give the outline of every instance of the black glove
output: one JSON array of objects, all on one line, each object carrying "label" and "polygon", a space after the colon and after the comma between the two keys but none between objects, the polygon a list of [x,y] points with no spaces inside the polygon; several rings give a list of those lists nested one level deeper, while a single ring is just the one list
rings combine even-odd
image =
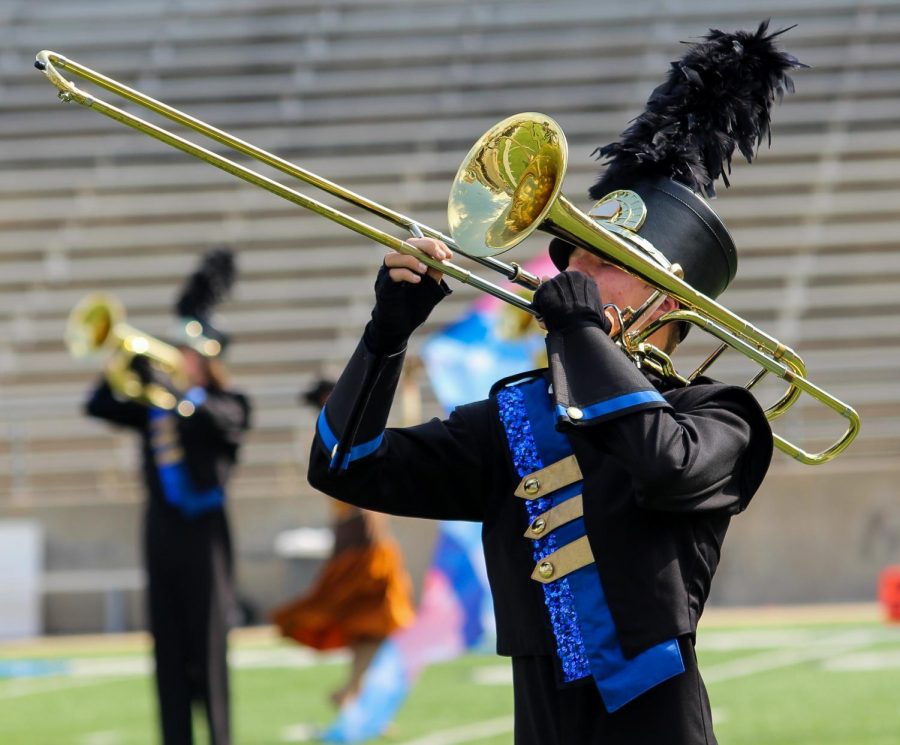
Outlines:
[{"label": "black glove", "polygon": [[375,284],[376,303],[372,312],[371,321],[367,324],[364,335],[364,341],[367,348],[371,353],[379,355],[389,355],[403,350],[411,334],[426,320],[433,309],[444,296],[450,294],[450,290],[443,282],[437,283],[429,275],[422,275],[421,283],[395,282],[390,279],[388,267],[381,265]]},{"label": "black glove", "polygon": [[611,326],[609,319],[605,316],[597,285],[590,277],[578,271],[565,271],[542,283],[535,293],[532,303],[548,330],[560,332],[591,325],[600,327],[605,333],[609,333]]},{"label": "black glove", "polygon": [[136,374],[143,385],[149,385],[154,384],[159,386],[180,397],[181,394],[175,386],[170,376],[156,367],[148,357],[138,354],[133,357],[129,366],[132,371]]},{"label": "black glove", "polygon": [[136,374],[140,381],[144,385],[157,382],[156,377],[156,372],[152,366],[149,359],[143,355],[135,355],[132,359],[129,365],[130,369]]}]

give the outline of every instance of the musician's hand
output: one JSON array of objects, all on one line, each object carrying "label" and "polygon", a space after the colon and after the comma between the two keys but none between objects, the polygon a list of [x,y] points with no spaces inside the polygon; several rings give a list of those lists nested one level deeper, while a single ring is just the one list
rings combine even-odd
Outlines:
[{"label": "musician's hand", "polygon": [[532,303],[540,318],[548,331],[564,331],[582,326],[595,325],[600,327],[605,333],[609,333],[611,325],[603,310],[598,288],[593,279],[578,271],[565,271],[542,283],[535,293]]},{"label": "musician's hand", "polygon": [[137,376],[142,384],[146,385],[151,383],[156,382],[155,375],[155,371],[147,357],[143,355],[135,355],[131,360],[129,367]]},{"label": "musician's hand", "polygon": [[[384,265],[388,267],[391,280],[395,282],[406,282],[417,284],[421,282],[423,274],[429,277],[439,284],[442,280],[444,274],[438,270],[430,268],[415,257],[397,252],[390,252],[385,256]],[[452,252],[443,242],[430,238],[410,238],[406,241],[434,259],[441,260],[452,260]]]},{"label": "musician's hand", "polygon": [[[386,255],[375,284],[376,305],[372,313],[372,319],[366,327],[364,338],[367,349],[376,354],[392,354],[405,348],[408,339],[415,329],[422,324],[439,301],[451,292],[442,281],[443,272],[429,268],[414,257],[394,252]],[[410,238],[409,242],[430,256],[441,260],[451,257],[451,252],[443,243],[429,238]]]},{"label": "musician's hand", "polygon": [[129,365],[130,369],[137,375],[140,381],[144,386],[155,385],[165,389],[177,397],[181,398],[181,393],[175,385],[169,375],[155,366],[149,358],[143,355],[135,355],[132,359]]}]

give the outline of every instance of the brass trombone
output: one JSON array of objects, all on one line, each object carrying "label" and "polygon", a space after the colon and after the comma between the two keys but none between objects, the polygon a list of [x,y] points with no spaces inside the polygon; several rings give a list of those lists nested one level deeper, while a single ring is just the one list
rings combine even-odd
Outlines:
[{"label": "brass trombone", "polygon": [[179,400],[166,386],[144,380],[133,367],[136,357],[143,357],[148,365],[168,377],[176,389],[187,389],[183,357],[178,349],[147,334],[126,323],[124,308],[117,298],[107,293],[93,293],[81,299],[70,312],[66,325],[65,342],[70,354],[77,358],[84,358],[105,350],[112,352],[105,366],[105,375],[111,389],[119,395],[141,404],[169,410],[177,408]]},{"label": "brass trombone", "polygon": [[[746,386],[750,389],[769,373],[788,383],[786,393],[765,411],[770,421],[784,414],[804,392],[848,420],[844,435],[820,452],[810,453],[775,434],[775,446],[803,464],[825,463],[843,451],[858,434],[860,423],[857,412],[808,380],[803,360],[792,350],[685,283],[673,269],[666,270],[635,248],[634,243],[576,209],[560,192],[568,160],[565,135],[553,119],[538,113],[518,114],[499,123],[478,140],[461,165],[451,190],[448,213],[453,238],[341,187],[52,51],[38,53],[35,64],[57,88],[62,101],[75,101],[397,251],[414,256],[428,266],[501,299],[522,310],[534,314],[530,302],[453,264],[434,260],[405,241],[380,230],[80,90],[59,72],[60,67],[106,90],[382,218],[418,237],[424,235],[444,241],[452,250],[504,274],[509,280],[533,289],[541,282],[515,264],[506,265],[492,257],[509,249],[538,229],[586,246],[680,303],[681,307],[641,329],[638,320],[641,309],[626,314],[616,340],[635,361],[686,383],[705,371],[726,348],[735,348],[762,368]],[[723,343],[688,377],[679,376],[666,355],[645,342],[662,324],[682,321],[698,325]]]}]

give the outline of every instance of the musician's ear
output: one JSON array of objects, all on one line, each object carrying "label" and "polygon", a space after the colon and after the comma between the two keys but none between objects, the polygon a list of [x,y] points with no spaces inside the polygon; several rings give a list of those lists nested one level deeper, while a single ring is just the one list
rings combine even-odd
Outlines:
[{"label": "musician's ear", "polygon": [[671,296],[666,295],[659,308],[663,315],[664,314],[670,312],[679,308],[680,304],[677,300]]},{"label": "musician's ear", "polygon": [[[662,347],[664,352],[668,354],[672,354],[677,346],[684,338],[689,330],[690,324],[683,322],[671,323],[667,325],[669,332]],[[660,316],[678,309],[680,305],[679,301],[671,296],[666,295],[658,310]]]}]

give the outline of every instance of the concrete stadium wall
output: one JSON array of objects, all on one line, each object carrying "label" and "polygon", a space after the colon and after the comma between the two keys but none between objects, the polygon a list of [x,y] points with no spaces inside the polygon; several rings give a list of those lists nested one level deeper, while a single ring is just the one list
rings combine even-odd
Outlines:
[{"label": "concrete stadium wall", "polygon": [[879,573],[887,565],[900,564],[900,509],[898,505],[898,469],[895,461],[888,460],[845,466],[838,462],[820,467],[828,471],[822,475],[778,464],[746,512],[733,520],[710,602],[729,605],[754,605],[875,600]]}]

